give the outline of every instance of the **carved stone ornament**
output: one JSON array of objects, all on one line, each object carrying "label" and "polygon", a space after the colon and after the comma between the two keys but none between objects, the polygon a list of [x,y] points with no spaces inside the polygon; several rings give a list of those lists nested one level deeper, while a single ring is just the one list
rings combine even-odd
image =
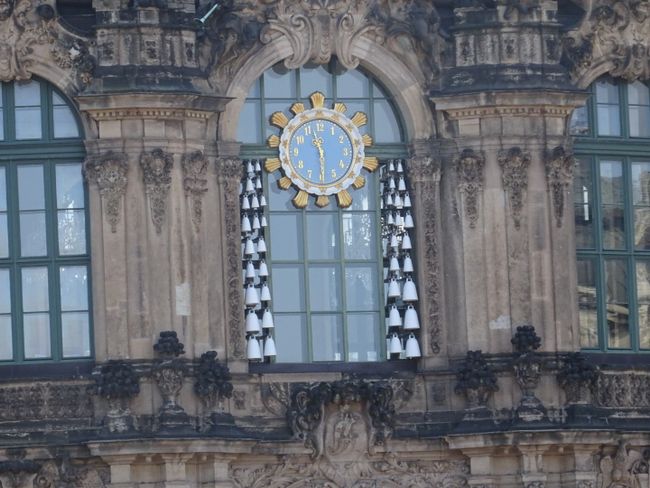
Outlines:
[{"label": "carved stone ornament", "polygon": [[132,420],[128,403],[129,399],[138,395],[140,391],[138,376],[132,366],[124,361],[116,360],[111,360],[107,364],[103,365],[97,374],[94,374],[95,380],[95,384],[92,388],[93,393],[106,399],[109,405],[109,409],[105,420],[106,426],[110,432],[126,432],[132,425]]},{"label": "carved stone ornament", "polygon": [[650,450],[646,449],[642,452],[631,448],[621,439],[615,452],[610,452],[608,448],[604,448],[598,463],[599,472],[596,484],[597,488],[640,488],[647,485],[649,469]]},{"label": "carved stone ornament", "polygon": [[597,368],[592,364],[588,362],[585,356],[580,353],[569,353],[562,361],[562,365],[557,375],[558,383],[565,391],[567,402],[571,404],[584,403],[589,403],[591,396],[591,392],[595,385],[598,375]]},{"label": "carved stone ornament", "polygon": [[562,146],[558,146],[551,151],[547,152],[545,167],[549,192],[551,196],[556,221],[556,225],[559,229],[562,225],[564,213],[565,196],[573,181],[573,175],[575,160],[572,154],[568,154]]},{"label": "carved stone ornament", "polygon": [[167,427],[173,427],[185,425],[188,420],[188,416],[177,402],[177,398],[182,388],[187,371],[186,364],[178,357],[184,353],[184,345],[178,341],[176,331],[162,331],[154,349],[160,357],[153,366],[152,375],[161,393],[163,400],[159,413],[161,423]]},{"label": "carved stone ornament", "polygon": [[184,155],[182,159],[182,167],[184,178],[184,187],[186,196],[191,199],[192,211],[192,222],[198,232],[202,218],[202,197],[207,191],[207,174],[208,160],[202,151],[194,151],[194,152]]},{"label": "carved stone ornament", "polygon": [[42,466],[43,465],[32,460],[25,459],[25,451],[18,449],[9,449],[7,453],[7,460],[0,463],[0,482],[3,488],[21,488],[25,486],[31,486],[35,477],[36,477]]},{"label": "carved stone ornament", "polygon": [[64,31],[56,19],[53,7],[47,3],[30,0],[0,0],[0,81],[25,80],[31,78],[33,66],[41,56],[48,57],[48,52],[60,68],[73,71],[81,84],[88,84],[91,80],[94,67],[94,59],[89,52],[86,41]]},{"label": "carved stone ornament", "polygon": [[201,355],[198,366],[195,371],[196,379],[194,386],[194,390],[197,395],[202,401],[207,411],[212,411],[216,409],[223,413],[223,401],[228,398],[232,397],[233,391],[232,378],[228,367],[217,360],[217,355],[216,351],[209,351]]},{"label": "carved stone ornament", "polygon": [[116,232],[117,226],[120,220],[121,212],[121,201],[126,192],[128,167],[127,158],[125,154],[110,151],[107,153],[86,159],[84,166],[84,174],[87,180],[96,184],[102,199],[104,216],[111,227],[111,232]]},{"label": "carved stone ornament", "polygon": [[244,167],[241,160],[237,158],[218,158],[216,168],[223,191],[225,220],[225,237],[227,256],[227,263],[226,270],[227,276],[228,304],[229,342],[230,347],[229,356],[238,359],[244,358],[244,344],[242,339],[243,321],[242,309],[244,309],[242,291],[243,287],[241,273],[241,250],[240,246],[241,234],[240,228],[239,187],[244,171]]},{"label": "carved stone ornament", "polygon": [[518,326],[515,335],[511,341],[515,350],[515,357],[512,363],[516,380],[522,391],[522,397],[516,413],[517,418],[525,422],[538,421],[544,418],[546,411],[541,402],[535,395],[534,391],[538,386],[541,376],[541,369],[542,365],[541,358],[534,352],[541,346],[541,339],[537,335],[533,326],[529,325]]},{"label": "carved stone ornament", "polygon": [[141,155],[140,162],[143,172],[143,178],[145,186],[145,190],[149,200],[152,221],[159,235],[162,230],[162,225],[165,219],[167,207],[167,198],[171,182],[171,172],[173,164],[173,156],[159,148],[146,152]]},{"label": "carved stone ornament", "polygon": [[383,45],[398,54],[413,71],[422,73],[424,80],[429,81],[438,76],[441,45],[439,30],[440,19],[431,2],[424,0],[383,0],[373,1],[317,0],[275,1],[255,0],[251,2],[225,2],[208,23],[209,55],[204,61],[206,66],[216,66],[211,79],[218,86],[223,86],[254,51],[279,38],[285,38],[291,45],[292,53],[285,61],[285,66],[290,69],[298,68],[310,61],[325,65],[334,55],[346,69],[356,69],[360,60],[351,53],[357,40],[364,37]]},{"label": "carved stone ornament", "polygon": [[513,221],[516,229],[520,229],[521,225],[521,213],[524,207],[528,183],[528,170],[530,163],[530,154],[524,152],[518,147],[514,147],[507,151],[502,151],[499,155],[498,161],[502,172],[502,184],[504,189],[508,195]]},{"label": "carved stone ornament", "polygon": [[498,391],[497,378],[493,369],[487,362],[482,351],[468,351],[463,365],[457,373],[457,383],[455,387],[455,393],[465,395],[468,409],[475,409],[486,408],[489,397],[492,393]]},{"label": "carved stone ornament", "polygon": [[439,354],[441,350],[440,340],[440,272],[438,246],[438,235],[436,224],[438,217],[437,210],[440,206],[439,197],[440,163],[431,157],[411,157],[406,164],[406,168],[410,181],[413,186],[413,192],[421,209],[423,217],[417,224],[424,235],[424,254],[419,256],[423,261],[426,271],[425,286],[428,305],[428,319],[429,347],[432,354]]},{"label": "carved stone ornament", "polygon": [[464,149],[456,161],[456,168],[458,179],[458,187],[465,197],[464,201],[465,213],[469,221],[470,228],[475,228],[478,219],[479,209],[479,197],[483,189],[484,181],[484,176],[485,160],[482,154],[470,149]]},{"label": "carved stone ornament", "polygon": [[598,376],[595,387],[594,403],[599,406],[611,408],[650,408],[650,375],[643,372],[633,372],[629,371],[619,372],[606,372],[601,370]]},{"label": "carved stone ornament", "polygon": [[566,58],[571,67],[574,79],[580,84],[585,86],[603,71],[605,65],[610,75],[623,78],[629,81],[647,80],[650,76],[650,5],[647,1],[631,0],[590,0],[588,9],[580,25],[574,30],[568,33],[564,41]]}]

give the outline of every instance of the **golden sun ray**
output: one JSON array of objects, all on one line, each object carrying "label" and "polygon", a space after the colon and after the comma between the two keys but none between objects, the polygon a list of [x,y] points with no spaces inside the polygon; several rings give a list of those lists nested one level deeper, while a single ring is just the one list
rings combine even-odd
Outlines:
[{"label": "golden sun ray", "polygon": [[350,206],[352,202],[352,198],[348,191],[346,190],[342,190],[336,194],[339,206],[342,208],[346,208]]},{"label": "golden sun ray", "polygon": [[346,105],[343,103],[335,103],[334,105],[334,109],[335,111],[340,113],[344,113],[347,109]]},{"label": "golden sun ray", "polygon": [[275,171],[280,168],[281,164],[280,160],[277,158],[267,158],[264,165],[266,171],[270,173],[271,173]]},{"label": "golden sun ray", "polygon": [[352,184],[352,185],[355,189],[359,189],[363,187],[365,184],[365,178],[362,176],[357,176]]},{"label": "golden sun ray", "polygon": [[279,187],[285,190],[287,190],[291,185],[291,181],[288,177],[284,176],[278,180],[278,183]]},{"label": "golden sun ray", "polygon": [[372,137],[370,135],[366,134],[365,133],[362,137],[363,144],[367,147],[372,145],[373,143]]},{"label": "golden sun ray", "polygon": [[366,157],[364,158],[363,167],[366,169],[371,172],[377,169],[379,163],[377,157]]},{"label": "golden sun ray", "polygon": [[308,202],[308,193],[302,190],[299,190],[295,196],[292,201],[297,208],[303,208],[307,206]]},{"label": "golden sun ray", "polygon": [[329,203],[329,196],[325,195],[319,195],[316,200],[316,205],[321,208],[325,207],[330,204]]},{"label": "golden sun ray", "polygon": [[293,114],[297,115],[300,113],[304,112],[305,108],[303,103],[297,102],[292,105],[290,109]]},{"label": "golden sun ray", "polygon": [[352,118],[351,119],[352,123],[353,123],[358,127],[360,127],[366,124],[368,120],[366,114],[362,112],[356,112]]},{"label": "golden sun ray", "polygon": [[314,92],[310,97],[311,102],[313,108],[323,108],[324,106],[325,99],[324,95],[320,92]]},{"label": "golden sun ray", "polygon": [[268,138],[267,143],[270,148],[278,148],[280,144],[280,138],[276,135],[272,135]]},{"label": "golden sun ray", "polygon": [[289,121],[287,117],[283,112],[277,111],[272,114],[271,119],[271,123],[277,127],[281,128],[281,129],[285,128]]}]

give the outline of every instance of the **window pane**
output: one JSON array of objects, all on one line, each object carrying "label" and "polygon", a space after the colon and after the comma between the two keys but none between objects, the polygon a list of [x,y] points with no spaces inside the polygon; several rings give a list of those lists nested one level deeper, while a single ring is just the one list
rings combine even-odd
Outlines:
[{"label": "window pane", "polygon": [[[294,99],[286,99],[288,100],[276,101],[267,101],[264,106],[264,111],[266,119],[269,120],[272,114],[276,112],[281,112],[285,114],[288,118],[292,118],[293,114],[289,110],[290,106],[294,103]],[[277,135],[281,134],[280,133],[279,129],[269,123],[265,123],[265,132],[264,137],[267,138],[273,134]]]},{"label": "window pane", "polygon": [[332,92],[332,75],[326,71],[323,66],[319,66],[314,69],[303,68],[300,71],[301,97],[304,99],[310,96],[314,92],[319,91],[327,95]]},{"label": "window pane", "polygon": [[48,281],[48,270],[44,267],[30,267],[21,269],[22,281],[22,296],[23,312],[43,312],[49,310]]},{"label": "window pane", "polygon": [[272,294],[274,311],[283,312],[295,312],[304,311],[305,307],[305,299],[304,292],[305,288],[304,277],[304,273],[302,265],[282,265],[274,264],[272,267]]},{"label": "window pane", "polygon": [[633,200],[634,208],[634,244],[636,249],[650,249],[650,163],[632,163],[631,167]]},{"label": "window pane", "polygon": [[81,313],[77,312],[71,313],[62,313],[61,319],[62,331],[63,357],[85,357],[90,356],[90,347],[89,326],[88,313]]},{"label": "window pane", "polygon": [[344,255],[346,259],[360,259],[367,260],[374,259],[376,252],[376,232],[375,215],[372,213],[356,213],[348,214],[346,213],[342,215],[343,220],[344,244]]},{"label": "window pane", "polygon": [[650,105],[650,93],[647,85],[641,82],[637,81],[627,85],[628,91],[628,98],[629,104],[636,105]]},{"label": "window pane", "polygon": [[36,108],[22,107],[17,107],[15,110],[15,121],[16,139],[20,140],[35,139],[40,139],[42,135],[41,120],[41,111],[40,107]]},{"label": "window pane", "polygon": [[290,315],[275,313],[274,315],[275,327],[274,332],[277,351],[276,362],[304,362],[308,361],[307,346],[306,319],[305,314],[295,315]]},{"label": "window pane", "polygon": [[11,327],[11,316],[7,315],[0,315],[0,360],[9,360],[13,358],[12,330]]},{"label": "window pane", "polygon": [[4,120],[3,101],[3,87],[0,83],[0,140],[4,140]]},{"label": "window pane", "polygon": [[50,344],[50,335],[49,314],[24,314],[23,319],[24,342],[25,358],[29,359],[46,358],[50,357],[51,353]]},{"label": "window pane", "polygon": [[362,188],[351,192],[353,200],[351,206],[343,211],[354,211],[358,210],[363,211],[374,210],[376,205],[376,201],[378,197],[378,191],[375,182],[377,172],[371,173],[364,172],[363,176],[366,178],[366,183]]},{"label": "window pane", "polygon": [[598,131],[599,135],[610,136],[618,136],[621,134],[620,125],[620,113],[618,105],[598,105],[597,109],[598,123]]},{"label": "window pane", "polygon": [[68,266],[60,268],[60,289],[61,307],[62,311],[84,311],[88,309],[87,266]]},{"label": "window pane", "polygon": [[377,294],[377,290],[380,285],[376,265],[350,265],[348,264],[345,269],[346,297],[346,306],[348,310],[355,311],[364,311],[377,310],[379,307]]},{"label": "window pane", "polygon": [[84,208],[84,193],[81,169],[81,164],[58,164],[56,167],[56,183],[57,209],[80,209]]},{"label": "window pane", "polygon": [[362,98],[369,97],[369,81],[363,73],[355,70],[349,70],[340,75],[336,78],[337,84],[337,96],[339,99],[344,98]]},{"label": "window pane", "polygon": [[10,314],[11,312],[10,283],[10,273],[8,269],[0,269],[0,314]]},{"label": "window pane", "polygon": [[269,200],[269,207],[271,211],[282,210],[294,210],[295,212],[296,208],[291,201],[293,191],[282,190],[278,185],[278,172],[268,175],[268,185],[270,192],[268,196]]},{"label": "window pane", "polygon": [[602,204],[603,248],[608,249],[619,249],[625,247],[625,224],[623,200],[624,190],[624,185],[622,165],[621,161],[602,161],[600,165],[600,181]]},{"label": "window pane", "polygon": [[0,213],[0,258],[5,258],[9,256],[8,231],[7,213]]},{"label": "window pane", "polygon": [[366,313],[362,314],[348,314],[347,318],[348,322],[347,332],[348,354],[348,361],[376,361],[380,358],[379,327],[379,315],[376,313]]},{"label": "window pane", "polygon": [[390,104],[387,100],[382,100],[374,102],[374,138],[377,143],[396,143],[401,141],[401,138],[399,126],[393,110]]},{"label": "window pane", "polygon": [[86,253],[85,224],[85,210],[65,210],[58,212],[58,243],[60,255],[80,255]]},{"label": "window pane", "polygon": [[298,214],[291,214],[283,215],[273,213],[270,218],[271,232],[271,246],[270,250],[274,261],[283,260],[303,260],[303,249],[302,240],[303,236],[302,223],[302,215]]},{"label": "window pane", "polygon": [[627,285],[627,272],[626,261],[621,259],[606,259],[605,264],[606,304],[606,315],[608,335],[608,348],[630,348],[629,320],[629,311]]},{"label": "window pane", "polygon": [[14,92],[15,104],[17,107],[32,106],[38,106],[41,104],[40,83],[33,80],[25,83],[14,83]]},{"label": "window pane", "polygon": [[636,266],[637,305],[638,309],[639,339],[639,347],[643,349],[650,349],[650,261],[637,261]]},{"label": "window pane", "polygon": [[617,105],[619,102],[619,97],[618,86],[612,83],[604,81],[600,81],[596,83],[596,97],[597,103],[602,104],[613,104]]},{"label": "window pane", "polygon": [[598,334],[596,278],[594,263],[592,260],[582,259],[578,259],[577,264],[578,292],[579,321],[580,327],[580,341],[581,347],[588,348],[594,348],[598,347]]},{"label": "window pane", "polygon": [[341,315],[338,314],[334,315],[312,315],[312,348],[314,361],[339,361],[343,360],[343,328]]},{"label": "window pane", "polygon": [[[295,71],[290,70],[284,73],[279,73],[273,70],[267,70],[264,74],[264,93],[266,98],[288,98],[293,99],[297,98],[296,82]],[[279,69],[283,72],[283,68]]]},{"label": "window pane", "polygon": [[630,137],[650,137],[650,106],[629,106],[629,121]]},{"label": "window pane", "polygon": [[77,124],[74,116],[70,108],[67,106],[53,106],[53,118],[54,138],[61,138],[78,137],[79,134]]},{"label": "window pane", "polygon": [[24,257],[39,256],[43,256],[47,255],[46,231],[45,224],[45,212],[20,213],[20,229],[21,255]]},{"label": "window pane", "polygon": [[341,309],[341,301],[340,297],[341,293],[340,279],[338,266],[320,265],[312,265],[309,269],[309,285],[310,307],[312,311],[335,311]]},{"label": "window pane", "polygon": [[44,199],[43,165],[22,165],[17,168],[18,176],[19,210],[40,210],[45,208]]},{"label": "window pane", "polygon": [[0,211],[7,211],[7,204],[6,183],[6,171],[4,167],[0,167]]},{"label": "window pane", "polygon": [[574,185],[574,206],[575,212],[576,244],[577,248],[594,248],[594,243],[593,231],[594,233],[593,218],[594,213],[593,204],[593,180],[591,160],[587,158],[581,158],[575,168]]},{"label": "window pane", "polygon": [[262,139],[260,122],[261,118],[261,105],[259,101],[246,101],[240,113],[238,129],[238,140],[244,143],[263,143]]},{"label": "window pane", "polygon": [[335,259],[339,257],[339,223],[338,214],[328,213],[330,214],[317,214],[311,213],[307,215],[308,258],[313,259]]},{"label": "window pane", "polygon": [[571,135],[587,135],[589,131],[588,108],[585,106],[575,109],[572,115],[570,123],[570,131]]}]

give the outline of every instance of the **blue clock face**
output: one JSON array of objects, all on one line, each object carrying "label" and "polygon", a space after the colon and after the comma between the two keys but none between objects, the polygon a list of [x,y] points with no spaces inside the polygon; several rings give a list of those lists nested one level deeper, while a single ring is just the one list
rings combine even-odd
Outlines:
[{"label": "blue clock face", "polygon": [[335,184],[344,178],[349,172],[354,160],[354,153],[351,138],[342,126],[330,120],[324,119],[313,119],[298,126],[293,132],[289,141],[288,154],[290,163],[298,177],[308,184],[323,188]]}]

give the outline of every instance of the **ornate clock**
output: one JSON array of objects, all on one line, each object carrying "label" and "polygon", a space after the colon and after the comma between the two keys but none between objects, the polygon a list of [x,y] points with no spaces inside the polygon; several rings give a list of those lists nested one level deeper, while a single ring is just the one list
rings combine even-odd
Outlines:
[{"label": "ornate clock", "polygon": [[358,111],[350,118],[345,115],[347,108],[343,103],[335,103],[332,109],[324,107],[325,97],[321,92],[315,92],[310,97],[312,108],[306,110],[303,103],[294,103],[290,109],[294,116],[291,120],[282,112],[274,112],[271,117],[271,123],[281,129],[280,136],[272,135],[268,140],[268,144],[271,148],[278,149],[279,157],[266,159],[265,168],[269,173],[281,169],[283,174],[278,183],[282,189],[287,190],[293,185],[298,191],[292,201],[296,207],[303,208],[307,206],[310,194],[316,196],[316,206],[323,207],[328,206],[330,197],[335,194],[339,205],[344,208],[351,205],[352,198],[348,189],[352,185],[356,190],[364,186],[366,180],[361,174],[363,168],[373,172],[378,166],[378,158],[365,156],[364,149],[373,143],[369,135],[360,133],[359,128],[367,123],[367,115]]}]

